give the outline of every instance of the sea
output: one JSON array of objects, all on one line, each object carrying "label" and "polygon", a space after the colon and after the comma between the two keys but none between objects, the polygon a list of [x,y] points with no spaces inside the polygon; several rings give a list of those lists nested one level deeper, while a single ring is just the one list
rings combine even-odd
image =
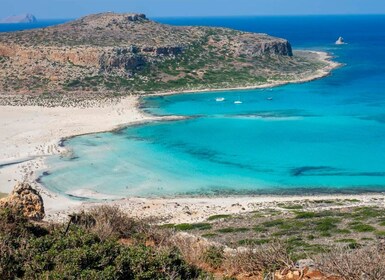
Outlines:
[{"label": "sea", "polygon": [[[327,77],[310,82],[263,89],[180,94],[167,96],[145,97],[141,99],[142,111],[159,116],[180,115],[189,117],[183,120],[154,122],[127,127],[117,131],[80,136],[65,140],[64,145],[72,152],[67,156],[52,156],[47,159],[48,168],[39,180],[51,191],[77,199],[93,198],[93,194],[117,198],[134,196],[141,197],[159,197],[213,195],[270,195],[356,193],[385,192],[385,15],[372,15],[368,16],[262,16],[240,17],[180,18],[155,18],[159,22],[176,25],[198,25],[227,27],[245,31],[264,33],[288,39],[295,50],[314,50],[329,52],[335,60],[343,65]],[[335,42],[341,35],[347,44],[337,46]],[[0,25],[0,31],[8,27]]]}]

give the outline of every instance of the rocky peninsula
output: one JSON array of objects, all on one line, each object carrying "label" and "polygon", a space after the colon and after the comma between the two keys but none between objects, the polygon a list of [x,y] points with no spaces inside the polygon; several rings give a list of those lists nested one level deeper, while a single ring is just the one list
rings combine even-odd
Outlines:
[{"label": "rocky peninsula", "polygon": [[126,14],[104,13],[84,17],[71,22],[46,28],[0,34],[0,94],[1,104],[8,105],[17,104],[46,105],[66,96],[76,96],[76,100],[91,95],[93,100],[97,96],[101,96],[190,91],[246,87],[257,87],[262,85],[293,82],[324,75],[325,66],[330,68],[330,62],[310,52],[293,52],[291,45],[287,40],[260,34],[244,32],[224,28],[171,26],[152,21],[142,14]]}]

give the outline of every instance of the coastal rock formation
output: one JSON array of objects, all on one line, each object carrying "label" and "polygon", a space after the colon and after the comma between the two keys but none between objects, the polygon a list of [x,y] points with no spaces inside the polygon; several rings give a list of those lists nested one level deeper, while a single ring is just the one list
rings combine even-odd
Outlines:
[{"label": "coastal rock formation", "polygon": [[336,40],[335,44],[340,45],[346,44],[345,43],[343,37],[339,37],[337,41]]},{"label": "coastal rock formation", "polygon": [[15,32],[0,33],[0,95],[29,94],[35,96],[52,92],[63,94],[74,92],[109,93],[114,94],[130,92],[134,93],[207,88],[220,88],[232,86],[247,86],[260,84],[272,77],[276,80],[289,80],[321,66],[306,58],[294,56],[290,43],[286,40],[262,34],[238,31],[225,28],[174,26],[162,24],[149,20],[142,14],[125,14],[103,13],[84,17],[74,21],[52,27]]},{"label": "coastal rock formation", "polygon": [[45,214],[43,202],[42,198],[38,192],[34,189],[27,183],[17,183],[14,189],[10,195],[0,200],[0,208],[8,207],[13,208],[22,212],[24,216],[30,219],[39,221],[43,219]]},{"label": "coastal rock formation", "polygon": [[16,15],[5,18],[1,20],[0,19],[0,23],[33,23],[37,22],[37,20],[35,16],[31,14],[24,14],[22,15]]}]

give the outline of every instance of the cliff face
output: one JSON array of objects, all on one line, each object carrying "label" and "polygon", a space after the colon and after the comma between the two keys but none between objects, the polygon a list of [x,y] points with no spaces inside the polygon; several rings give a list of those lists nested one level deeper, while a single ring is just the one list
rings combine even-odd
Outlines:
[{"label": "cliff face", "polygon": [[[9,33],[0,33],[0,92],[27,92],[33,88],[35,92],[69,90],[68,85],[79,84],[79,81],[95,79],[99,81],[91,85],[82,86],[82,90],[101,89],[101,74],[105,83],[111,84],[110,80],[117,77],[131,79],[144,74],[148,75],[150,70],[155,80],[162,82],[174,81],[187,75],[191,70],[205,74],[213,69],[238,68],[259,62],[267,57],[284,57],[289,58],[293,55],[290,43],[286,40],[272,37],[267,35],[242,32],[223,28],[193,27],[180,27],[160,24],[149,20],[142,14],[122,14],[106,13],[88,16],[72,22],[52,27]],[[136,91],[137,81],[127,82],[125,91],[130,90]],[[232,61],[228,66],[226,61]],[[164,69],[166,64],[169,69]],[[200,74],[200,79],[204,82]]]}]

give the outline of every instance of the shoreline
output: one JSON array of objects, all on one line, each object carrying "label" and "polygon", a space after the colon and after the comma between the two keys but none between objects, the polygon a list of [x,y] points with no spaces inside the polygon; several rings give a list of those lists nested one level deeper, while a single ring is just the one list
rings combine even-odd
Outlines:
[{"label": "shoreline", "polygon": [[[111,131],[129,126],[155,121],[177,120],[186,117],[176,116],[157,116],[147,114],[140,109],[140,97],[151,96],[238,90],[246,90],[275,87],[287,84],[303,83],[329,76],[331,71],[341,66],[340,63],[332,61],[332,56],[326,52],[308,51],[317,55],[319,60],[327,64],[326,66],[309,75],[290,81],[272,81],[263,85],[217,89],[210,89],[178,91],[150,94],[139,96],[127,96],[115,103],[111,102],[102,104],[95,102],[94,106],[85,108],[71,107],[7,106],[0,106],[0,122],[4,128],[0,140],[1,145],[0,154],[0,193],[10,193],[17,181],[31,181],[41,193],[44,201],[47,220],[59,220],[67,217],[67,213],[101,204],[107,203],[125,208],[136,215],[143,217],[152,216],[159,212],[165,215],[174,215],[174,219],[201,220],[207,215],[216,214],[225,201],[233,201],[222,211],[232,211],[234,203],[242,203],[246,200],[257,202],[268,201],[288,201],[302,199],[307,196],[291,195],[280,195],[276,196],[266,195],[249,196],[197,197],[193,196],[166,198],[139,198],[131,197],[109,202],[90,202],[78,201],[57,193],[53,193],[37,182],[38,176],[47,169],[45,158],[65,152],[66,148],[61,143],[67,139],[81,135]],[[175,214],[173,203],[181,204],[190,209],[197,205],[205,210],[196,216],[190,218],[182,213]],[[365,195],[337,195],[340,199],[355,197],[383,197],[378,193]],[[323,197],[335,198],[336,194],[314,196],[314,200]],[[148,211],[153,205],[158,205],[158,212]],[[165,209],[159,206],[166,205]]]}]

